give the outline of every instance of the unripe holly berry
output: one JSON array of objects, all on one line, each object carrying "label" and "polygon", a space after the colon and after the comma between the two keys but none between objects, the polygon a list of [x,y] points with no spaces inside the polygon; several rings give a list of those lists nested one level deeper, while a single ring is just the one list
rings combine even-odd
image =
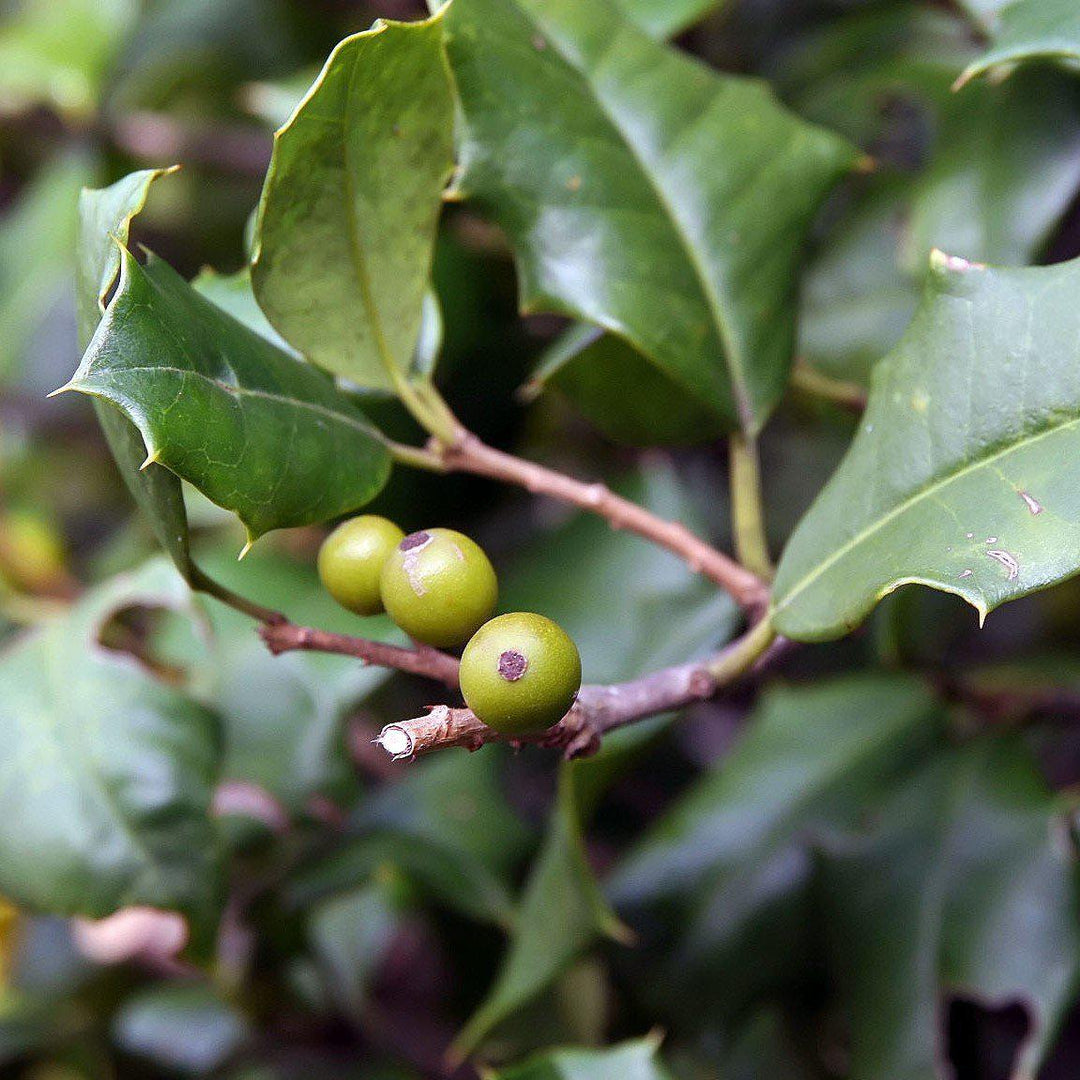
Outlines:
[{"label": "unripe holly berry", "polygon": [[411,534],[401,540],[384,565],[381,578],[381,594],[386,610],[401,629],[418,641],[438,647],[453,647],[463,644],[491,614],[497,601],[498,585],[494,569],[482,549],[466,535],[444,528],[435,528]]},{"label": "unripe holly berry", "polygon": [[358,615],[367,616],[377,614],[383,610],[380,587],[382,568],[404,535],[403,531],[391,521],[375,515],[362,515],[341,523],[324,541],[318,555],[318,572],[324,586],[339,604]]},{"label": "unripe holly berry", "polygon": [[542,615],[530,613],[512,613],[499,616],[483,625],[468,643],[462,655],[460,669],[460,686],[467,705],[485,724],[506,735],[521,735],[538,733],[558,722],[571,708],[581,684],[581,660],[576,645],[559,625]]}]

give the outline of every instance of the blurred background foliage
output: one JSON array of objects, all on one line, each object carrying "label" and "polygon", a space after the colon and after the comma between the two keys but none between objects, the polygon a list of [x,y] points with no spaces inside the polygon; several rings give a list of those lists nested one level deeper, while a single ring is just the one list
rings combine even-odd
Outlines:
[{"label": "blurred background foliage", "polygon": [[[409,767],[388,765],[369,743],[375,730],[430,700],[431,687],[327,655],[268,656],[243,616],[183,594],[130,503],[85,401],[44,398],[77,364],[72,255],[77,193],[146,166],[184,165],[153,194],[136,236],[186,274],[239,269],[272,138],[336,41],[379,17],[420,17],[414,0],[9,0],[0,4],[0,636],[44,624],[60,630],[105,607],[100,642],[181,695],[223,750],[221,774],[204,778],[227,868],[191,885],[218,924],[208,963],[196,969],[142,946],[139,925],[109,937],[81,923],[0,909],[0,1074],[39,1080],[207,1075],[235,1080],[476,1075],[444,1055],[458,1032],[516,1080],[623,1077],[916,1080],[953,1073],[961,1080],[1080,1075],[1080,950],[1074,829],[1080,766],[1077,583],[1003,608],[981,633],[956,599],[916,589],[894,594],[852,640],[795,654],[760,698],[748,691],[622,732],[597,758],[563,769],[544,751],[451,753]],[[633,18],[722,70],[766,77],[790,108],[851,138],[876,164],[840,187],[819,220],[803,283],[797,384],[763,437],[764,482],[775,551],[831,472],[855,427],[850,413],[805,391],[817,373],[859,390],[911,317],[931,247],[996,263],[1053,262],[1080,254],[1080,79],[1049,62],[951,94],[952,82],[982,51],[1002,5],[994,0],[621,0]],[[640,434],[639,415],[662,387],[627,378],[613,401],[580,350],[619,348],[609,340],[568,343],[560,319],[517,316],[514,268],[500,232],[464,208],[447,211],[434,268],[447,334],[439,383],[462,419],[487,440],[612,484],[726,543],[726,455],[706,419]],[[410,529],[443,522],[480,538],[502,572],[505,606],[545,611],[576,636],[590,682],[617,679],[715,647],[735,631],[735,610],[667,555],[558,507],[476,480],[399,472],[374,507]],[[189,506],[199,560],[213,575],[297,620],[349,633],[360,627],[318,590],[312,568],[318,529],[272,534],[239,565],[240,529],[231,517],[193,494]],[[370,406],[388,432],[415,437],[411,422],[389,399]]]}]

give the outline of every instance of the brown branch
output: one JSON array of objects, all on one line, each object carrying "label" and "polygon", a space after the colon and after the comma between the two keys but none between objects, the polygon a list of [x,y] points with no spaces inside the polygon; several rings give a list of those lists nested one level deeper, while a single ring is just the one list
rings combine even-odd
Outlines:
[{"label": "brown branch", "polygon": [[466,472],[517,485],[535,494],[544,495],[575,505],[604,517],[615,528],[630,531],[677,555],[695,572],[701,573],[731,594],[744,609],[756,614],[762,611],[767,601],[769,587],[763,580],[731,558],[709,545],[680,523],[665,520],[613,493],[604,483],[585,483],[545,467],[492,448],[471,433],[463,430],[452,445],[432,444],[431,453],[445,469]]},{"label": "brown branch", "polygon": [[469,709],[439,705],[430,707],[425,715],[385,726],[375,741],[395,760],[409,760],[437,750],[459,747],[474,751],[491,742],[531,743],[561,750],[568,759],[596,753],[605,734],[631,723],[711,698],[718,690],[738,680],[750,670],[758,671],[782,651],[771,647],[774,639],[771,629],[763,621],[712,658],[665,668],[631,681],[616,684],[583,686],[572,709],[559,723],[540,733],[523,736],[507,736],[487,726]]},{"label": "brown branch", "polygon": [[274,656],[291,651],[318,651],[354,657],[367,664],[390,668],[438,681],[453,689],[458,688],[458,662],[456,658],[431,647],[406,648],[362,638],[333,633],[313,628],[298,626],[288,622],[263,623],[258,632]]}]

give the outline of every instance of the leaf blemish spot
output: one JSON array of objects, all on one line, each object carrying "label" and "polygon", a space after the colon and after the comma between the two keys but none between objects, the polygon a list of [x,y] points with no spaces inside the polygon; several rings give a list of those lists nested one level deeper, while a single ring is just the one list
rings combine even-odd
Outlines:
[{"label": "leaf blemish spot", "polygon": [[1025,491],[1019,491],[1018,494],[1034,517],[1042,513],[1044,508],[1035,498]]},{"label": "leaf blemish spot", "polygon": [[1019,564],[1015,556],[1004,550],[995,549],[987,552],[987,556],[995,560],[1008,570],[1008,580],[1015,580],[1019,572]]},{"label": "leaf blemish spot", "polygon": [[973,569],[967,568],[962,571],[959,575],[961,579],[969,577],[973,575]]},{"label": "leaf blemish spot", "polygon": [[985,543],[990,544],[994,544],[998,542],[998,536],[990,536],[986,539]]}]

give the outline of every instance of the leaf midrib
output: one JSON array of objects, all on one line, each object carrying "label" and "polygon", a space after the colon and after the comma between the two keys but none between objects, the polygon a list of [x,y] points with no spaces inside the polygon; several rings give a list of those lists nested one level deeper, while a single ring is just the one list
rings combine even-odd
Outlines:
[{"label": "leaf midrib", "polygon": [[974,459],[958,471],[919,490],[837,549],[810,572],[798,581],[772,609],[774,614],[781,612],[787,608],[797,596],[879,531],[917,505],[970,474],[1019,450],[1027,448],[1043,439],[1080,425],[1080,416],[1059,424],[1051,425],[1028,437],[1024,437],[992,454]]},{"label": "leaf midrib", "polygon": [[586,92],[639,169],[669,222],[693,270],[724,352],[725,366],[730,376],[733,400],[740,423],[743,427],[752,428],[756,420],[754,404],[747,384],[741,355],[728,322],[729,316],[722,298],[712,286],[703,264],[667,193],[651,172],[624,130],[594,88],[589,76],[566,55],[558,38],[529,10],[513,0],[516,7],[537,32],[541,32],[553,46],[562,62],[578,77]]},{"label": "leaf midrib", "polygon": [[[342,422],[365,434],[374,441],[382,442],[381,433],[364,422],[345,413],[320,404],[267,391],[225,383],[192,369],[185,369],[170,365],[143,365],[103,369],[105,373],[113,374],[130,373],[168,373],[197,378],[228,394],[238,397],[247,396],[314,412],[333,420]],[[71,389],[94,393],[89,379],[69,384]],[[101,388],[96,391],[101,396],[106,396]]]}]

